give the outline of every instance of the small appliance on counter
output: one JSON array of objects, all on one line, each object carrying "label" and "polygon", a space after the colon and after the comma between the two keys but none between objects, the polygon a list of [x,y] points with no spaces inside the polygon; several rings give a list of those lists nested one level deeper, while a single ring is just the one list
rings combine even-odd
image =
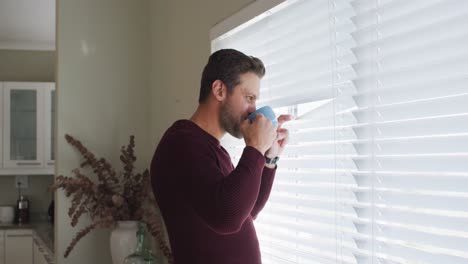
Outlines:
[{"label": "small appliance on counter", "polygon": [[25,224],[29,223],[29,211],[30,205],[29,201],[25,196],[21,194],[21,184],[19,181],[18,186],[18,198],[16,206],[15,223],[21,224]]},{"label": "small appliance on counter", "polygon": [[11,224],[13,223],[15,216],[15,210],[13,205],[2,205],[4,206],[0,206],[0,225]]},{"label": "small appliance on counter", "polygon": [[24,195],[20,195],[18,201],[17,200],[16,215],[16,222],[19,224],[25,224],[29,223],[29,201]]}]

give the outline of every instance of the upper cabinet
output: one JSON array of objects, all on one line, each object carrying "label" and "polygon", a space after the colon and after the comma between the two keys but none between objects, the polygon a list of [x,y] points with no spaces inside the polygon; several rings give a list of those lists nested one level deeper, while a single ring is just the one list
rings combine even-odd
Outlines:
[{"label": "upper cabinet", "polygon": [[55,109],[54,105],[55,87],[54,83],[18,82],[3,82],[2,87],[2,108],[3,140],[2,149],[3,163],[0,169],[0,174],[12,174],[16,175],[21,174],[53,174],[54,170],[54,155],[53,151],[54,133],[54,113]]},{"label": "upper cabinet", "polygon": [[55,163],[55,152],[54,154],[55,148],[54,149],[55,138],[54,130],[55,124],[55,103],[54,105],[55,97],[55,84],[49,84],[45,91],[45,113],[44,111],[45,119],[45,146],[44,151],[46,166],[53,168]]}]

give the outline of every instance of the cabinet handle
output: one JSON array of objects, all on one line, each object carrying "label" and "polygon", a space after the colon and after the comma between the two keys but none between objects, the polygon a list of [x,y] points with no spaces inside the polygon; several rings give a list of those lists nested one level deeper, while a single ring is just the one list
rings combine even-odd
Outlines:
[{"label": "cabinet handle", "polygon": [[30,234],[8,234],[7,237],[32,237],[32,235]]},{"label": "cabinet handle", "polygon": [[56,163],[52,162],[48,162],[47,165],[54,165]]},{"label": "cabinet handle", "polygon": [[41,165],[41,163],[39,162],[17,162],[17,165],[22,166],[28,166],[37,165]]}]

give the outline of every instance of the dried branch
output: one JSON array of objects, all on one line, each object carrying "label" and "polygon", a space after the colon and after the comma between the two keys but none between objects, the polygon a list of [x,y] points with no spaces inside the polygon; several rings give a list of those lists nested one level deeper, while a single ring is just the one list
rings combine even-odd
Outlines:
[{"label": "dried branch", "polygon": [[[134,152],[135,145],[134,136],[130,136],[130,144],[121,147],[120,161],[124,164],[122,172],[116,173],[111,164],[104,158],[98,158],[91,152],[78,140],[69,135],[65,135],[66,141],[78,150],[84,160],[79,167],[72,170],[73,177],[58,175],[55,182],[49,189],[53,191],[60,189],[64,190],[66,197],[71,197],[71,203],[68,213],[71,219],[71,226],[76,226],[81,216],[87,214],[93,223],[79,231],[66,249],[64,256],[67,257],[79,241],[96,227],[107,228],[114,227],[118,221],[140,221],[146,224],[151,234],[155,237],[161,251],[168,259],[169,263],[173,263],[172,253],[162,233],[162,218],[155,213],[158,208],[152,192],[149,171],[145,170],[141,173],[134,173],[136,158]],[[90,167],[96,176],[97,182],[81,172],[80,168]]]},{"label": "dried branch", "polygon": [[95,228],[100,223],[93,223],[78,232],[74,238],[72,240],[70,244],[66,249],[64,256],[65,258],[68,257],[68,256],[77,243],[82,238]]}]

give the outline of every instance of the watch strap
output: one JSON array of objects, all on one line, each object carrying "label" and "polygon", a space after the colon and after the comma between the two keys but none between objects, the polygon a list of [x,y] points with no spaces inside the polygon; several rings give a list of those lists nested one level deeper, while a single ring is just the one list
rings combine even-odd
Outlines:
[{"label": "watch strap", "polygon": [[266,164],[276,165],[276,164],[279,159],[279,157],[269,158],[265,156],[265,160]]}]

